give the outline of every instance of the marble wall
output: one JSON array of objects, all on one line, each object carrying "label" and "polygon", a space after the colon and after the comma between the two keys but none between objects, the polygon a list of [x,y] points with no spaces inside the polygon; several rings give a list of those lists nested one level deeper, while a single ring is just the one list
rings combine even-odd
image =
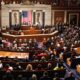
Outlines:
[{"label": "marble wall", "polygon": [[[10,21],[10,14],[9,13],[12,13],[12,11],[16,10],[15,11],[23,12],[22,11],[28,11],[28,10],[32,10],[33,12],[35,12],[35,16],[36,16],[36,13],[37,11],[41,11],[42,13],[41,15],[42,15],[42,18],[40,18],[40,22],[42,19],[41,26],[43,23],[44,22],[44,25],[51,25],[51,5],[35,4],[35,5],[23,5],[23,4],[6,4],[6,5],[2,5],[2,8],[1,8],[1,22],[2,24],[1,25],[3,27],[3,26],[10,26],[10,23],[12,20]],[[43,13],[44,13],[44,19],[43,19]],[[35,22],[33,21],[34,19],[32,20],[32,22]],[[35,17],[36,20],[36,17]],[[12,18],[11,18],[12,19]],[[43,20],[44,20],[44,21]],[[35,23],[36,23],[36,22]]]}]

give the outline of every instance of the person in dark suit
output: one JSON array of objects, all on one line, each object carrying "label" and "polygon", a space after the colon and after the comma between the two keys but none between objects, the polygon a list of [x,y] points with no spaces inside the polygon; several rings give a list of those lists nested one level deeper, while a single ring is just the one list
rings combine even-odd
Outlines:
[{"label": "person in dark suit", "polygon": [[52,80],[52,78],[48,76],[48,72],[46,71],[44,72],[42,77],[40,77],[40,80]]},{"label": "person in dark suit", "polygon": [[65,78],[65,80],[75,80],[75,78],[73,74],[74,73],[70,73],[68,77]]},{"label": "person in dark suit", "polygon": [[32,74],[32,78],[31,76],[29,80],[37,80],[37,75],[36,74]]},{"label": "person in dark suit", "polygon": [[16,70],[22,70],[22,68],[20,64],[18,63],[20,62],[16,62],[15,69]]}]

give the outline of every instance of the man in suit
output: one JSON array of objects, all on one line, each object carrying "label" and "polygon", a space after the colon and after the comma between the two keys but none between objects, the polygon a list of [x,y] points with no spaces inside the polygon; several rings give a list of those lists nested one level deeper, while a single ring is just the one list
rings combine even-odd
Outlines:
[{"label": "man in suit", "polygon": [[48,72],[45,71],[43,74],[43,76],[39,79],[42,80],[52,80],[52,78],[48,76]]},{"label": "man in suit", "polygon": [[75,80],[75,78],[73,74],[74,73],[70,73],[68,77],[65,78],[65,80]]}]

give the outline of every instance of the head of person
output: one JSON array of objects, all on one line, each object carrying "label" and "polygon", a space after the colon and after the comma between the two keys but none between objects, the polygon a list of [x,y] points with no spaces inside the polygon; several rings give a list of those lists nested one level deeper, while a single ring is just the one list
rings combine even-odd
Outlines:
[{"label": "head of person", "polygon": [[33,69],[32,65],[30,64],[28,64],[26,68],[27,71],[32,71]]},{"label": "head of person", "polygon": [[32,78],[31,76],[32,80],[37,80],[37,78],[36,74],[32,74]]},{"label": "head of person", "polygon": [[48,76],[48,72],[46,70],[43,74],[43,76]]},{"label": "head of person", "polygon": [[42,69],[42,65],[40,64],[38,64],[37,67],[38,70],[41,70]]},{"label": "head of person", "polygon": [[44,56],[42,56],[41,59],[41,61],[45,61],[46,60]]},{"label": "head of person", "polygon": [[51,69],[52,68],[52,64],[50,63],[48,63],[47,66],[48,69]]}]

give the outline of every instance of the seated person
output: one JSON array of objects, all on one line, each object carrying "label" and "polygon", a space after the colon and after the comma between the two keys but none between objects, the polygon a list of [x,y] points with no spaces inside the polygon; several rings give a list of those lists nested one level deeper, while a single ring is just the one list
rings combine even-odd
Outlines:
[{"label": "seated person", "polygon": [[53,64],[49,63],[47,65],[47,70],[52,70],[52,65]]},{"label": "seated person", "polygon": [[36,74],[32,74],[32,77],[28,80],[37,80],[37,78]]},{"label": "seated person", "polygon": [[39,62],[38,57],[35,55],[33,55],[32,58],[33,58],[33,62]]},{"label": "seated person", "polygon": [[61,79],[57,77],[52,80],[61,80]]},{"label": "seated person", "polygon": [[43,68],[41,64],[38,64],[36,70],[43,70]]},{"label": "seated person", "polygon": [[79,73],[80,75],[80,64],[77,64],[76,69],[77,73]]},{"label": "seated person", "polygon": [[26,68],[26,71],[33,71],[33,66],[30,64],[28,64]]},{"label": "seated person", "polygon": [[42,55],[40,62],[46,62],[46,58],[43,56]]},{"label": "seated person", "polygon": [[22,68],[20,64],[19,63],[18,61],[15,66],[15,70],[22,70]]},{"label": "seated person", "polygon": [[53,70],[60,70],[64,69],[64,67],[62,62],[59,58],[59,60],[56,66]]},{"label": "seated person", "polygon": [[3,69],[6,73],[11,73],[9,72],[13,71],[13,67],[8,64],[7,63]]},{"label": "seated person", "polygon": [[69,76],[64,79],[67,80],[75,80],[75,78],[73,74],[74,73],[69,73]]},{"label": "seated person", "polygon": [[40,77],[40,80],[52,80],[52,78],[48,76],[48,72],[44,71],[46,72],[44,72],[42,77]]}]

